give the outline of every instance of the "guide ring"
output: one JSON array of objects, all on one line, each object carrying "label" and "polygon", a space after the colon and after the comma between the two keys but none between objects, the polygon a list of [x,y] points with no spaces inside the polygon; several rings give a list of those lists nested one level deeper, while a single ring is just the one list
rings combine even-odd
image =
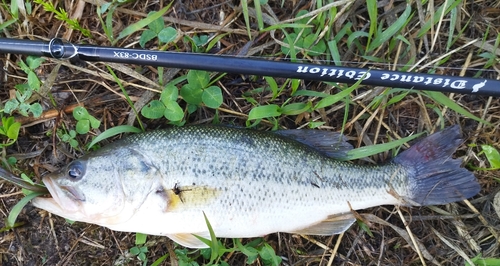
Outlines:
[{"label": "guide ring", "polygon": [[[62,39],[58,38],[52,38],[49,43],[49,49],[50,55],[54,58],[59,59],[64,58],[66,51],[65,43],[64,43]],[[65,57],[67,58],[71,58],[77,55],[77,47],[70,43],[69,43],[73,48],[74,52],[72,55]]]}]

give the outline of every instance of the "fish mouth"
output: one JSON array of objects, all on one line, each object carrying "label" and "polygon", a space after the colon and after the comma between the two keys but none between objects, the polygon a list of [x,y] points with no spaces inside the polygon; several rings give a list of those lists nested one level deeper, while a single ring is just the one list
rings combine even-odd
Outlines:
[{"label": "fish mouth", "polygon": [[81,202],[85,202],[85,196],[76,188],[68,186],[59,186],[52,178],[48,177],[44,177],[43,182],[49,191],[55,203],[60,206],[62,210],[70,212],[76,212],[81,210]]}]

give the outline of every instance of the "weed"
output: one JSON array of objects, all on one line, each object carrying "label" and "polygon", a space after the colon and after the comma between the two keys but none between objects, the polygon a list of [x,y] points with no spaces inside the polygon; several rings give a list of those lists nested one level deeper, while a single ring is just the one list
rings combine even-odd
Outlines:
[{"label": "weed", "polygon": [[[492,67],[491,66],[499,63],[500,62],[500,58],[493,52],[484,52],[478,55],[481,57],[487,59],[487,61],[485,67],[486,68]],[[493,47],[492,51],[497,51],[499,46],[500,46],[500,36],[497,36]],[[476,74],[478,75],[482,74],[482,71],[480,71]],[[488,34],[485,34],[485,38],[487,35]]]},{"label": "weed", "polygon": [[36,192],[32,192],[24,197],[18,202],[12,208],[9,213],[6,224],[7,228],[13,228],[17,225],[15,221],[22,210],[31,200],[38,196],[44,195],[46,193]]},{"label": "weed", "polygon": [[[274,125],[274,129],[278,128],[277,122],[276,118],[282,115],[296,115],[308,112],[310,112],[330,106],[348,97],[359,85],[362,79],[359,79],[356,83],[344,90],[334,95],[330,95],[322,93],[297,91],[294,95],[298,96],[301,95],[314,95],[323,98],[314,105],[310,102],[304,103],[289,103],[286,101],[280,106],[276,104],[263,105],[252,108],[249,113],[246,123],[247,127],[251,127],[256,125],[263,119],[271,119]],[[251,123],[252,119],[256,122]]]},{"label": "weed", "polygon": [[4,108],[4,112],[11,114],[16,110],[23,116],[28,116],[31,112],[34,117],[39,117],[43,111],[41,106],[39,103],[35,103],[31,104],[28,102],[34,92],[26,84],[16,85],[15,99],[11,99],[6,103]]},{"label": "weed", "polygon": [[210,85],[213,81],[211,83],[209,73],[205,71],[195,70],[190,70],[187,75],[187,83],[181,87],[180,93],[183,99],[189,105],[187,110],[191,113],[195,111],[198,107],[203,105],[214,109],[218,108],[222,103],[223,99],[221,90],[219,86]]},{"label": "weed", "polygon": [[179,124],[184,117],[184,112],[177,102],[178,96],[178,91],[177,87],[169,83],[162,91],[160,96],[160,100],[154,100],[149,103],[141,109],[141,114],[145,117],[151,119],[157,119],[163,117],[167,119],[172,123]]},{"label": "weed", "polygon": [[144,127],[142,121],[141,122],[139,115],[138,117],[138,112],[135,107],[133,103],[123,85],[118,78],[112,69],[108,66],[107,67],[107,68],[110,73],[119,86],[127,102],[134,112],[136,116],[137,120],[142,131],[144,131]]},{"label": "weed", "polygon": [[77,134],[78,133],[74,130],[69,130],[71,131],[66,132],[62,130],[57,130],[57,134],[61,140],[62,141],[68,143],[73,148],[78,148],[79,144],[77,140],[75,139]]},{"label": "weed", "polygon": [[183,37],[185,38],[183,39],[191,44],[191,50],[194,52],[202,52],[206,50],[202,48],[202,47],[206,45],[209,41],[209,36],[207,35],[194,35],[193,37],[187,36]]},{"label": "weed", "polygon": [[0,144],[1,147],[5,147],[11,145],[17,141],[18,136],[21,125],[19,122],[15,122],[14,117],[2,117],[2,123],[0,126],[0,135],[7,137],[7,142],[3,144]]},{"label": "weed", "polygon": [[[411,56],[405,64],[396,66],[406,71],[412,66],[415,60],[411,50],[416,34],[418,39],[429,35],[440,21],[449,21],[450,25],[446,35],[446,50],[450,50],[460,38],[466,27],[456,34],[460,17],[461,1],[436,2],[435,15],[426,16],[419,27],[407,26],[415,17],[411,5],[404,6],[392,23],[381,23],[381,8],[377,6],[377,1],[366,0],[366,9],[368,21],[360,19],[354,24],[346,20],[334,33],[331,29],[337,12],[336,7],[296,21],[292,24],[276,24],[264,29],[263,7],[269,8],[265,0],[253,1],[253,11],[244,0],[241,4],[248,36],[253,39],[252,28],[258,29],[259,33],[279,29],[283,30],[285,45],[274,49],[290,57],[292,61],[300,54],[307,58],[340,65],[347,46],[349,51],[356,53],[356,58],[374,62],[387,63],[396,52],[401,56]],[[350,97],[365,88],[356,86],[346,87],[341,84],[323,84],[337,88],[335,95],[309,89],[298,89],[301,81],[288,79],[284,80],[265,77],[267,84],[255,90],[243,92],[243,97],[251,108],[243,108],[239,111],[248,114],[247,126],[253,126],[265,119],[271,121],[275,129],[283,125],[282,120],[302,115],[312,116],[336,105],[344,105],[344,118],[335,127],[344,127],[354,109],[360,109],[361,105]],[[139,111],[148,119],[167,119],[170,124],[183,125],[192,113],[201,108],[218,109],[222,104],[224,95],[208,72],[193,70],[166,85],[158,82],[163,89],[158,99],[152,101]],[[142,48],[150,41],[157,38],[160,51],[172,46],[180,50],[174,40],[184,41],[185,49],[195,52],[208,52],[225,34],[207,35],[205,31],[197,31],[180,39],[176,30],[171,27],[166,27],[163,18],[170,5],[157,12],[150,12],[147,17],[127,27],[116,36],[113,35],[113,15],[126,1],[114,0],[97,7],[99,19],[106,35],[113,45],[127,37],[138,39]],[[233,239],[233,246],[228,248],[212,234],[208,243],[211,248],[194,251],[177,247],[175,251],[181,265],[199,265],[199,261],[208,261],[213,265],[227,265],[225,256],[232,252],[241,252],[247,256],[246,262],[268,265],[279,265],[281,260],[270,245],[259,238],[243,245],[238,239]],[[487,124],[446,95],[434,92],[417,92],[394,88],[385,90],[366,104],[371,111],[379,108],[394,107],[412,95],[423,96],[426,108],[434,112],[444,124],[443,105],[459,115]],[[18,112],[23,115],[40,116],[42,108],[38,103],[32,103],[34,93],[40,88],[40,80],[36,77],[34,69],[39,66],[29,56],[25,65],[22,61],[18,63],[28,76],[27,83],[16,86],[16,97],[6,102],[4,113]],[[99,120],[89,115],[85,108],[73,111],[73,116],[77,121],[75,130],[62,129],[57,131],[58,136],[74,148],[78,147],[77,134],[84,134],[99,126]],[[397,141],[355,149],[348,153],[349,159],[359,158],[398,148],[402,143],[419,136],[415,135]],[[50,3],[36,0],[46,11],[56,14],[56,18],[87,36],[88,29],[82,29],[78,22],[70,20],[66,12]],[[12,117],[2,118],[1,135],[7,139],[3,145],[11,145],[17,140],[20,126]],[[92,147],[100,141],[117,134],[143,131],[142,123],[137,115],[141,129],[124,125],[110,128],[94,138],[88,147]],[[145,236],[140,240],[141,234],[137,234],[135,246],[128,250],[145,265],[149,254]],[[497,149],[489,145],[481,145],[478,149],[485,155],[492,169],[500,169],[500,156]],[[474,55],[486,61],[486,68],[499,62],[493,50]],[[5,29],[19,18],[17,1],[12,1],[10,11],[14,19],[2,23],[0,29]],[[495,259],[484,258],[480,255],[472,260],[479,265],[495,265]],[[328,122],[309,120],[307,125],[310,129],[325,125],[333,126]],[[137,113],[127,91],[119,84],[131,108]],[[325,1],[317,1],[310,7],[321,8]],[[448,56],[438,61],[434,67],[447,63]],[[156,260],[152,265],[157,265],[167,258],[168,254]],[[309,13],[305,9],[295,15],[296,19]],[[488,28],[483,41],[492,41],[487,36],[492,28]],[[30,2],[23,3],[30,14]],[[494,49],[499,46],[500,38],[496,38]],[[179,90],[177,84],[188,80]],[[162,68],[158,68],[158,77],[162,77]],[[393,247],[403,249],[403,245],[398,243]],[[370,231],[361,223],[362,230]],[[251,24],[251,15],[255,21],[255,25]],[[288,33],[284,28],[293,28]],[[9,164],[16,163],[8,158]],[[218,120],[218,112],[213,119]],[[437,36],[443,35],[439,30]],[[19,210],[16,204],[15,213]]]},{"label": "weed", "polygon": [[[247,256],[247,263],[249,264],[253,263],[260,257],[262,260],[263,265],[277,266],[280,265],[282,259],[274,253],[274,249],[260,238],[253,240],[247,244],[243,245],[239,239],[233,239],[233,248],[226,248],[216,237],[212,227],[204,212],[205,221],[210,235],[210,239],[206,239],[195,235],[198,239],[208,245],[209,249],[202,249],[201,254],[203,258],[210,261],[205,265],[216,265],[225,266],[230,264],[222,260],[223,256],[227,253],[240,252]],[[184,261],[185,265],[198,265],[192,258],[188,257],[186,249],[176,250],[176,254],[179,258],[179,259]]]},{"label": "weed", "polygon": [[[322,22],[318,19],[314,19],[312,22],[313,28],[309,27],[303,28],[294,28],[294,32],[286,35],[286,39],[289,46],[281,46],[281,51],[285,54],[291,54],[290,46],[295,49],[299,49],[306,55],[313,56],[317,56],[323,54],[326,50],[327,47],[325,41],[322,39],[318,39],[321,28],[319,27]],[[308,13],[306,10],[301,10],[295,17],[300,17]],[[302,24],[308,24],[308,18],[304,18],[296,22]],[[316,32],[312,31],[316,29]]]},{"label": "weed", "polygon": [[482,151],[482,153],[484,153],[491,167],[491,170],[496,170],[500,169],[500,154],[498,150],[493,147],[489,145],[481,145]]},{"label": "weed", "polygon": [[32,14],[32,4],[31,2],[19,1],[11,1],[10,5],[10,9],[7,3],[6,5],[6,1],[2,1],[1,5],[3,10],[8,11],[12,18],[6,21],[2,21],[0,25],[0,30],[3,30],[7,28],[19,20],[20,16],[20,13],[26,17]]},{"label": "weed", "polygon": [[[496,170],[500,169],[500,152],[494,147],[490,145],[484,144],[480,145],[481,151],[477,154],[479,155],[484,154],[490,166],[490,168],[481,168],[473,166],[470,166],[471,168],[479,170]],[[469,144],[469,147],[476,147],[479,145],[471,143],[473,144]]]},{"label": "weed", "polygon": [[28,75],[27,83],[15,85],[16,90],[15,95],[16,97],[6,102],[3,112],[11,114],[14,110],[24,116],[28,116],[31,112],[34,117],[39,117],[42,113],[43,110],[41,105],[38,103],[30,103],[31,96],[33,95],[33,92],[38,92],[40,88],[41,83],[34,70],[39,67],[44,60],[40,57],[28,56],[26,59],[26,63],[21,60],[17,63],[23,71]]},{"label": "weed", "polygon": [[[120,40],[147,26],[163,16],[170,8],[173,2],[173,1],[168,5],[160,10],[156,12],[151,12],[146,18],[139,20],[139,21],[128,26],[121,31],[117,37],[114,37],[113,32],[113,14],[117,7],[127,1],[113,1],[104,4],[97,8],[98,14],[99,19],[103,27],[103,29],[109,41],[114,45]],[[103,19],[103,16],[107,11],[106,20]]]},{"label": "weed", "polygon": [[90,32],[91,31],[80,26],[78,20],[74,19],[70,19],[67,13],[62,7],[56,8],[53,3],[49,1],[39,0],[34,0],[35,3],[43,6],[44,10],[55,14],[55,18],[64,22],[72,29],[79,31],[85,36],[89,38],[93,38]]},{"label": "weed", "polygon": [[125,125],[119,125],[121,126],[116,126],[108,129],[100,134],[92,140],[88,147],[90,150],[98,142],[116,135],[124,133],[138,133],[142,132],[142,130],[136,127]]},{"label": "weed", "polygon": [[[143,48],[147,42],[157,37],[160,45],[167,44],[175,40],[177,36],[177,30],[172,27],[166,27],[163,19],[160,17],[148,24],[148,29],[144,30],[140,37],[139,45]],[[148,17],[152,16],[157,12],[149,12]]]},{"label": "weed", "polygon": [[[374,34],[374,37],[372,41],[368,43],[366,51],[367,53],[373,51],[378,48],[383,44],[388,42],[392,38],[396,38],[400,35],[395,35],[399,32],[404,28],[409,21],[410,16],[411,12],[411,5],[407,5],[405,10],[396,21],[392,24],[386,29],[384,31],[380,26]],[[376,18],[375,20],[371,20],[371,24],[376,23]],[[374,0],[370,2],[375,2]],[[371,34],[371,28],[370,31]]]},{"label": "weed", "polygon": [[282,258],[277,256],[273,248],[267,243],[260,238],[258,238],[244,245],[237,239],[233,240],[233,242],[238,249],[238,250],[247,256],[247,260],[246,263],[249,264],[255,263],[260,256],[264,265],[269,265],[276,266],[281,264]]},{"label": "weed", "polygon": [[[64,142],[69,144],[72,148],[77,149],[79,146],[79,142],[76,140],[77,134],[87,134],[91,128],[95,129],[99,128],[101,122],[91,115],[88,112],[84,107],[78,105],[73,111],[73,116],[77,121],[74,131],[73,129],[69,130],[65,128],[60,128],[56,130],[56,134],[60,140]],[[48,131],[47,136],[51,135],[52,131]]]},{"label": "weed", "polygon": [[[483,259],[482,254],[478,254],[477,256],[471,259],[471,261],[475,264],[473,265],[484,266],[496,266],[500,265],[500,258],[484,258]],[[465,262],[465,266],[471,266],[471,264],[467,262]]]},{"label": "weed", "polygon": [[436,102],[453,110],[459,114],[463,115],[463,116],[477,121],[483,123],[487,125],[490,125],[490,123],[474,115],[468,111],[466,110],[454,101],[450,99],[444,94],[440,92],[434,91],[427,91],[423,93]]},{"label": "weed", "polygon": [[[16,223],[16,221],[18,216],[22,210],[33,198],[46,194],[46,192],[31,191],[31,190],[22,187],[22,191],[25,196],[18,202],[14,205],[14,206],[10,211],[6,220],[6,225],[5,229],[9,229],[10,229],[22,224]],[[22,172],[21,177],[22,181],[34,187],[38,185],[33,182],[30,178],[23,173]],[[1,229],[0,231],[5,230]]]},{"label": "weed", "polygon": [[197,251],[193,251],[185,248],[178,249],[180,248],[175,248],[174,252],[178,260],[179,266],[198,266],[197,260],[199,256],[200,255],[194,256]]},{"label": "weed", "polygon": [[95,129],[99,128],[101,122],[91,115],[88,112],[84,107],[81,106],[77,107],[73,110],[73,117],[78,121],[75,128],[77,133],[81,134],[85,134],[89,132],[90,128]]},{"label": "weed", "polygon": [[147,259],[146,254],[148,250],[147,246],[145,246],[147,235],[139,233],[136,233],[135,247],[130,248],[129,252],[134,256],[138,256],[136,257],[141,261],[142,261],[144,266],[147,265]]},{"label": "weed", "polygon": [[143,265],[147,265],[147,260],[146,253],[148,252],[148,248],[145,246],[135,246],[130,249],[130,253],[135,256],[137,256],[138,259],[143,262]]}]

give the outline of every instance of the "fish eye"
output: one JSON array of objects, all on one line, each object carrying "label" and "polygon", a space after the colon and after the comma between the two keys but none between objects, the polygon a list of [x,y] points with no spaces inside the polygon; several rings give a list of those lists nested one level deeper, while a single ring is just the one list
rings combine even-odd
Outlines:
[{"label": "fish eye", "polygon": [[80,180],[83,176],[85,172],[84,167],[82,163],[77,161],[70,164],[67,169],[68,169],[68,171],[67,173],[70,178],[75,181]]}]

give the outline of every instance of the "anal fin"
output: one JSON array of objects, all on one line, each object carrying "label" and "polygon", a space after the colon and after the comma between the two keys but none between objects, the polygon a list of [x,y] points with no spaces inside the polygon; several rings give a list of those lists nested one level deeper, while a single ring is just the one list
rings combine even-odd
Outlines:
[{"label": "anal fin", "polygon": [[196,235],[207,239],[211,239],[208,232],[204,233],[190,234],[192,233],[186,233],[170,234],[166,236],[168,237],[179,244],[189,248],[207,248],[209,247],[195,236]]},{"label": "anal fin", "polygon": [[297,230],[288,233],[302,234],[307,235],[332,235],[339,234],[347,230],[354,222],[356,220],[353,214],[349,213],[341,213],[343,214],[331,215],[326,219],[310,226]]}]

